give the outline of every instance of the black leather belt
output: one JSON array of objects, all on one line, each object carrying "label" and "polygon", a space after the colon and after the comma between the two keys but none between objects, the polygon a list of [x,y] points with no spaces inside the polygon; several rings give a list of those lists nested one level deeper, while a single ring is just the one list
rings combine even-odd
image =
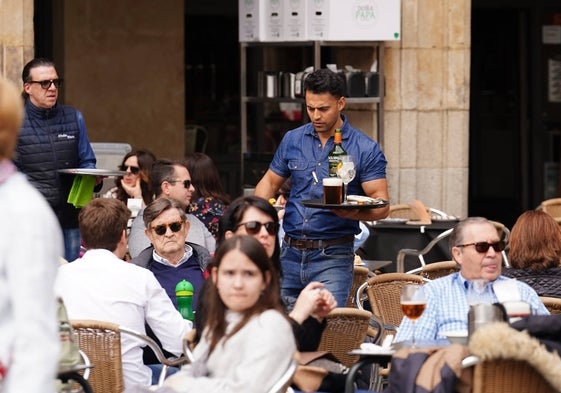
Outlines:
[{"label": "black leather belt", "polygon": [[352,242],[354,241],[354,236],[350,235],[344,237],[332,239],[322,240],[313,240],[295,239],[291,238],[287,235],[285,235],[284,238],[285,243],[290,247],[295,248],[299,250],[316,249],[321,249],[333,245]]}]

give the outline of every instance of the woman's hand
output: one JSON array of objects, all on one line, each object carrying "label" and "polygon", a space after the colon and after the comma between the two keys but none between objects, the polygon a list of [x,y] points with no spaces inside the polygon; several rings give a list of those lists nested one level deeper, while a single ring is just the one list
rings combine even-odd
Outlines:
[{"label": "woman's hand", "polygon": [[123,180],[122,178],[121,180],[121,184],[124,190],[130,198],[142,198],[142,193],[140,185],[140,178],[137,178],[134,185],[132,186],[127,185]]},{"label": "woman's hand", "polygon": [[297,299],[294,307],[289,316],[300,324],[310,316],[312,316],[321,322],[326,315],[337,306],[337,302],[329,290],[325,289],[323,284],[319,282],[311,282],[303,289]]}]

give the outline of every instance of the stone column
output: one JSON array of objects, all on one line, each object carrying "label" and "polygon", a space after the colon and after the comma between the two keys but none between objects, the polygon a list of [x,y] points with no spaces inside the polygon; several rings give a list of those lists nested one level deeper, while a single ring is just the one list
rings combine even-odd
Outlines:
[{"label": "stone column", "polygon": [[471,32],[470,28],[471,0],[402,0],[402,41],[388,43],[386,50],[385,152],[388,158],[388,176],[391,203],[408,203],[413,199],[419,199],[428,206],[439,208],[451,214],[467,216],[468,196],[470,49]]},{"label": "stone column", "polygon": [[33,20],[34,4],[33,0],[0,0],[0,74],[5,77],[11,80],[19,86],[21,85],[21,73],[24,65],[33,58],[34,52],[34,31]]}]

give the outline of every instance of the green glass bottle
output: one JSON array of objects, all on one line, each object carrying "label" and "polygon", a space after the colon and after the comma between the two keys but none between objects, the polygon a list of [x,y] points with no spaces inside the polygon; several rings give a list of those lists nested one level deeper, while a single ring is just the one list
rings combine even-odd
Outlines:
[{"label": "green glass bottle", "polygon": [[342,146],[342,134],[341,129],[337,128],[334,134],[334,145],[328,156],[329,166],[329,177],[337,177],[337,170],[339,165],[341,161],[340,157],[347,154],[347,153]]}]

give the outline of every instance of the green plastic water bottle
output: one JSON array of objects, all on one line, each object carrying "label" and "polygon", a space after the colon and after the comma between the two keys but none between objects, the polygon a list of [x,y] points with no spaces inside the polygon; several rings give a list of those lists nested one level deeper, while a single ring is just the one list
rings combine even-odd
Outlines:
[{"label": "green plastic water bottle", "polygon": [[178,309],[184,319],[192,321],[194,320],[194,315],[192,307],[193,292],[194,290],[193,286],[188,280],[182,279],[176,286],[175,290],[178,307]]}]

